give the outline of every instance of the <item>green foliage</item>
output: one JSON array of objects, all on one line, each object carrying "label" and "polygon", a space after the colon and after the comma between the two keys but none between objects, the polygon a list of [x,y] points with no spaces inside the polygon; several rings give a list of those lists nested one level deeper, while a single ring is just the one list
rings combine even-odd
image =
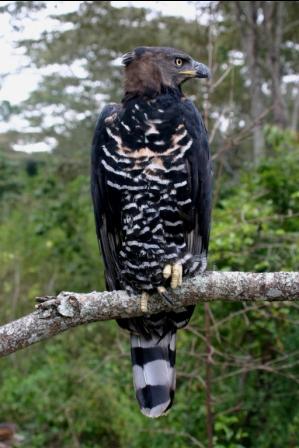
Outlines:
[{"label": "green foliage", "polygon": [[[85,447],[116,446],[167,448],[170,442],[176,448],[192,445],[192,438],[205,441],[205,420],[204,389],[200,378],[204,377],[204,343],[197,333],[204,326],[202,306],[197,308],[190,331],[180,332],[178,343],[178,388],[175,406],[167,418],[156,421],[146,420],[137,409],[132,386],[128,339],[112,322],[96,324],[73,331],[0,361],[0,420],[16,421],[24,438],[24,447],[80,446]],[[95,235],[88,180],[75,163],[65,164],[49,155],[42,158],[12,161],[2,156],[0,243],[0,288],[1,320],[5,322],[32,309],[34,297],[42,293],[53,294],[68,288],[80,291],[105,288]],[[212,389],[215,400],[214,444],[216,448],[234,448],[287,446],[298,432],[298,413],[293,379],[298,375],[295,352],[299,335],[295,325],[297,310],[286,306],[256,307],[244,315],[244,308],[235,304],[215,304],[212,309],[217,329],[213,335],[214,356]],[[211,240],[210,263],[220,269],[256,270],[292,270],[298,268],[298,217],[296,165],[299,153],[299,146],[293,135],[273,129],[266,129],[267,145],[275,155],[263,161],[255,172],[249,167],[240,174],[239,181],[224,191],[214,207]],[[290,365],[277,372],[265,371],[260,365],[281,366],[280,358],[290,352]],[[225,413],[228,408],[237,408],[236,413]]]},{"label": "green foliage", "polygon": [[226,270],[250,270],[254,271],[277,270],[297,270],[299,266],[298,249],[299,237],[298,233],[299,223],[299,193],[297,177],[299,158],[299,144],[294,134],[288,131],[284,132],[276,128],[267,128],[265,133],[268,149],[272,156],[262,160],[256,174],[252,177],[252,167],[249,165],[247,170],[240,174],[237,185],[225,192],[219,201],[213,215],[213,237],[211,243],[211,261],[219,268]]}]

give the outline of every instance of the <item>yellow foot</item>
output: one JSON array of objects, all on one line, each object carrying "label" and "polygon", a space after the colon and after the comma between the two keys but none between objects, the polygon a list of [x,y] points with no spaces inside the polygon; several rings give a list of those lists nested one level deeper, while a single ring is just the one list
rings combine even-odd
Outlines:
[{"label": "yellow foot", "polygon": [[177,287],[182,285],[183,269],[182,264],[180,263],[176,263],[172,265],[170,264],[165,265],[163,271],[163,278],[168,280],[171,276],[171,288],[177,288]]},{"label": "yellow foot", "polygon": [[171,284],[171,288],[175,289],[176,288],[182,285],[183,268],[181,263],[175,263],[172,267]]},{"label": "yellow foot", "polygon": [[164,279],[168,279],[171,275],[172,271],[172,266],[169,264],[165,265],[165,266],[163,270],[163,275]]},{"label": "yellow foot", "polygon": [[141,310],[144,314],[145,313],[148,311],[148,306],[149,294],[147,292],[143,291],[142,293],[140,305],[141,306]]}]

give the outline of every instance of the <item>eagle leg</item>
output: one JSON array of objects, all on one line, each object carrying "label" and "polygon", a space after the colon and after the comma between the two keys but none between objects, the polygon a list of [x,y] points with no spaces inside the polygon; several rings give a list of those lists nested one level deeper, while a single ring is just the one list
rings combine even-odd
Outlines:
[{"label": "eagle leg", "polygon": [[171,277],[171,288],[175,289],[177,287],[182,285],[183,268],[181,263],[176,263],[172,265],[169,264],[165,265],[163,271],[163,275],[164,279],[167,279]]},{"label": "eagle leg", "polygon": [[175,263],[172,267],[171,286],[171,288],[175,289],[177,287],[182,285],[182,279],[183,271],[182,264],[180,263]]},{"label": "eagle leg", "polygon": [[140,304],[141,310],[144,314],[145,313],[148,311],[148,306],[149,294],[147,292],[143,291],[142,294]]},{"label": "eagle leg", "polygon": [[165,265],[165,266],[163,270],[163,278],[165,279],[169,279],[167,278],[171,277],[172,270],[172,266],[169,264]]}]

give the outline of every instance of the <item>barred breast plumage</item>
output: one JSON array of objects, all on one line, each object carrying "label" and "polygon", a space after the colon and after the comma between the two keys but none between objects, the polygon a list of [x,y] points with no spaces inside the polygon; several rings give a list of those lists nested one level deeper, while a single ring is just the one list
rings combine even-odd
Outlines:
[{"label": "barred breast plumage", "polygon": [[[105,120],[107,134],[110,138],[102,148],[103,156],[101,163],[106,173],[107,185],[120,193],[122,216],[122,242],[119,253],[121,286],[130,291],[153,291],[160,285],[166,283],[161,274],[166,263],[180,261],[184,267],[184,273],[187,274],[198,267],[199,261],[187,249],[184,232],[184,219],[192,214],[192,205],[191,190],[185,157],[192,145],[193,141],[185,126],[182,114],[178,113],[177,103],[169,98],[162,97],[157,100],[141,101],[131,101],[125,110],[117,110]],[[204,253],[200,264],[204,264]]]}]

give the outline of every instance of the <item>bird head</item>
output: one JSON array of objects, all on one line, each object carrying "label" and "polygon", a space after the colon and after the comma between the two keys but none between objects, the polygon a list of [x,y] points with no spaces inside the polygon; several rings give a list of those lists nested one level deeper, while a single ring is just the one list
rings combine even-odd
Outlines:
[{"label": "bird head", "polygon": [[192,59],[189,55],[182,51],[173,48],[163,47],[139,47],[134,50],[125,54],[122,59],[125,69],[125,90],[127,95],[138,95],[153,96],[163,92],[166,88],[176,89],[180,89],[181,84],[187,80],[193,78],[210,78],[210,72],[208,67],[203,64]]}]

